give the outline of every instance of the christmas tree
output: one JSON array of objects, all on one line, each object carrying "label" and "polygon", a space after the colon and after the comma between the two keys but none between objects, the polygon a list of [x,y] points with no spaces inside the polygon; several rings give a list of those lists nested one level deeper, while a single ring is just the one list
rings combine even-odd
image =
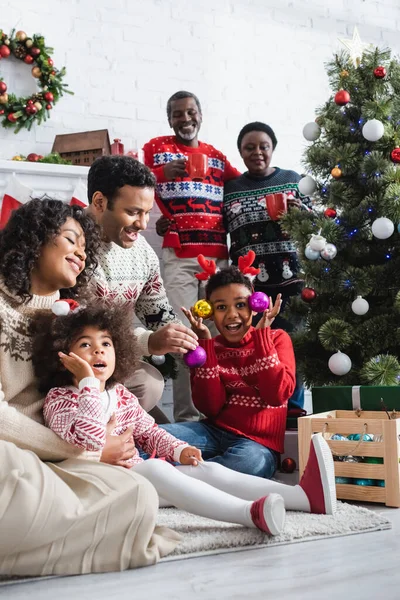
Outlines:
[{"label": "christmas tree", "polygon": [[304,162],[308,175],[299,182],[300,193],[313,195],[315,203],[313,213],[292,209],[281,221],[285,231],[298,245],[305,285],[301,296],[292,300],[290,312],[301,318],[303,325],[293,337],[299,370],[308,386],[325,385],[399,385],[400,381],[400,225],[400,76],[400,64],[389,51],[376,48],[355,56],[346,52],[338,53],[326,67],[333,93],[324,106],[317,110],[315,122],[307,124],[303,131],[304,137],[313,143],[305,150]]}]

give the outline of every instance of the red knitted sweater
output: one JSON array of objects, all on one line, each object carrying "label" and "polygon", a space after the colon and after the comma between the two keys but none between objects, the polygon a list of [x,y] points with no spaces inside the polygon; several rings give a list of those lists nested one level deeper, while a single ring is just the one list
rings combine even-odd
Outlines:
[{"label": "red knitted sweater", "polygon": [[[178,143],[175,136],[163,136],[152,139],[143,146],[145,164],[153,171],[157,180],[157,188],[156,201],[163,215],[171,221],[171,225],[163,239],[163,247],[174,248],[177,256],[183,258],[195,258],[201,253],[208,257],[219,258],[227,258],[226,234],[223,224],[222,213],[224,182],[237,177],[241,174],[231,165],[223,154],[210,145],[199,141],[198,147],[191,147]],[[208,170],[203,181],[193,181],[189,177],[167,180],[164,174],[164,165],[168,162],[179,159],[187,158],[191,154],[205,154],[208,158]]]},{"label": "red knitted sweater", "polygon": [[203,367],[195,369],[192,375],[192,396],[196,408],[204,414],[212,424],[253,440],[271,449],[281,453],[284,448],[284,437],[288,400],[295,388],[295,361],[292,343],[288,334],[282,330],[258,329],[251,328],[238,346],[232,347],[221,335],[211,340],[200,340],[201,346],[206,350],[207,360]]}]

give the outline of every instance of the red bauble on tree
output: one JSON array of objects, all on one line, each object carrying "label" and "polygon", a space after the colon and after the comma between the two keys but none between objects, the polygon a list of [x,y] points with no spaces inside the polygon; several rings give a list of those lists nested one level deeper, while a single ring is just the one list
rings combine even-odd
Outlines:
[{"label": "red bauble on tree", "polygon": [[324,216],[328,218],[334,219],[336,217],[337,213],[335,209],[331,208],[327,208],[324,212]]},{"label": "red bauble on tree", "polygon": [[7,86],[4,81],[0,81],[0,94],[4,94],[7,90]]},{"label": "red bauble on tree", "polygon": [[374,73],[373,71],[375,77],[381,79],[385,77],[386,75],[386,71],[385,67],[381,66],[379,66],[374,69]]},{"label": "red bauble on tree", "polygon": [[395,163],[400,163],[400,148],[398,147],[397,147],[393,149],[390,156],[391,156],[391,160]]},{"label": "red bauble on tree", "polygon": [[301,293],[301,297],[303,301],[308,302],[308,303],[313,301],[316,297],[316,293],[314,289],[309,287],[304,287]]},{"label": "red bauble on tree", "polygon": [[350,95],[346,90],[342,89],[335,94],[335,95],[334,99],[336,104],[340,105],[338,106],[343,106],[350,102]]},{"label": "red bauble on tree", "polygon": [[0,56],[3,58],[8,58],[11,52],[8,46],[3,44],[4,45],[0,46]]}]

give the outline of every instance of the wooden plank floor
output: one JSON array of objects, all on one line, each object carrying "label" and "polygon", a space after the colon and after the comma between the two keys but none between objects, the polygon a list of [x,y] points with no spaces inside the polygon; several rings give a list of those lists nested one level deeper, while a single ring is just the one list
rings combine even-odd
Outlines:
[{"label": "wooden plank floor", "polygon": [[310,600],[350,598],[354,600],[400,600],[400,509],[387,509],[375,506],[375,510],[386,513],[393,524],[392,530],[289,545],[267,549],[246,551],[171,562],[129,572],[52,579],[0,587],[0,597],[9,600],[71,600],[149,599],[157,598],[164,600],[269,600]]}]

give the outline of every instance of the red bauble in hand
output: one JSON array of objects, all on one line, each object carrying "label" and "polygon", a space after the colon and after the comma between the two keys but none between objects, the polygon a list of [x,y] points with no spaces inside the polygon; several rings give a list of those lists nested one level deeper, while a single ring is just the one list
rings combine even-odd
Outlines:
[{"label": "red bauble in hand", "polygon": [[295,471],[297,465],[296,464],[295,460],[291,458],[286,458],[282,461],[281,466],[281,468],[283,472],[287,473],[291,473]]},{"label": "red bauble in hand", "polygon": [[386,71],[385,67],[381,66],[379,66],[373,70],[375,71],[373,72],[375,77],[381,79],[385,77],[386,75]]},{"label": "red bauble in hand", "polygon": [[331,208],[327,208],[324,212],[324,216],[328,218],[334,219],[336,217],[337,213],[335,209]]},{"label": "red bauble in hand", "polygon": [[346,90],[340,89],[336,94],[334,99],[336,104],[340,105],[338,106],[343,106],[350,102],[350,95]]},{"label": "red bauble in hand", "polygon": [[301,297],[303,301],[308,302],[312,302],[316,297],[316,293],[314,289],[309,287],[304,287],[301,293]]}]

